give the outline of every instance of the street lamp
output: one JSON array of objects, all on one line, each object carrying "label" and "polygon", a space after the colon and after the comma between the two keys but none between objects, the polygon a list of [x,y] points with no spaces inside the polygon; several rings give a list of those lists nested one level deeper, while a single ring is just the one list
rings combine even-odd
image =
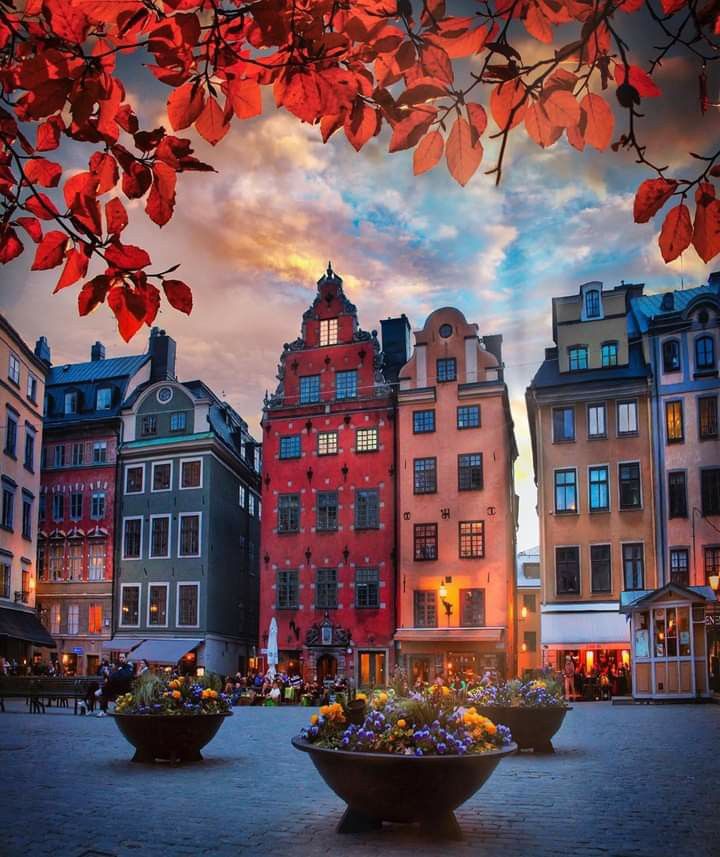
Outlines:
[{"label": "street lamp", "polygon": [[717,597],[718,591],[720,587],[720,574],[713,574],[708,576],[708,581],[711,588]]},{"label": "street lamp", "polygon": [[439,588],[438,593],[440,597],[446,614],[448,628],[450,623],[450,618],[453,611],[453,605],[447,600],[448,592],[444,579]]},{"label": "street lamp", "polygon": [[527,607],[523,605],[521,609],[521,619],[523,619],[523,620],[527,618],[528,612]]}]

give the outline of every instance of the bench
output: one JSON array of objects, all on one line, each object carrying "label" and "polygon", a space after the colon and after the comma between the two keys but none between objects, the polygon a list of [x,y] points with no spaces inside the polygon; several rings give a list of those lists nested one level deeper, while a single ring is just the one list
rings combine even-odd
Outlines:
[{"label": "bench", "polygon": [[101,680],[97,677],[72,677],[68,678],[58,677],[26,676],[6,676],[0,678],[0,710],[5,712],[4,699],[17,698],[25,699],[30,708],[31,713],[45,713],[46,705],[50,706],[53,700],[59,705],[67,706],[71,699],[74,703],[74,713],[78,714],[78,703],[85,699],[93,686],[99,686]]}]

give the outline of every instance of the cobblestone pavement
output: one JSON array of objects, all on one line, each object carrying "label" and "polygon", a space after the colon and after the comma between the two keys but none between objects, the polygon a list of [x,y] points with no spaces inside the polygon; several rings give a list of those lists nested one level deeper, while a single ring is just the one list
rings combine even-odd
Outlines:
[{"label": "cobblestone pavement", "polygon": [[308,709],[240,708],[205,751],[206,762],[177,768],[130,764],[131,750],[110,718],[75,717],[66,710],[50,710],[46,716],[26,714],[21,702],[8,702],[6,714],[0,713],[0,856],[5,857],[121,857],[261,854],[316,855],[466,855],[476,857],[527,857],[557,855],[716,857],[720,854],[720,822],[717,782],[720,754],[720,705],[612,706],[606,703],[575,705],[557,737],[555,756],[524,754],[504,759],[483,789],[456,813],[467,839],[461,843],[440,846],[424,840],[414,827],[392,825],[370,835],[340,837],[333,831],[343,806],[322,782],[308,758],[292,749],[288,740],[307,721]]}]

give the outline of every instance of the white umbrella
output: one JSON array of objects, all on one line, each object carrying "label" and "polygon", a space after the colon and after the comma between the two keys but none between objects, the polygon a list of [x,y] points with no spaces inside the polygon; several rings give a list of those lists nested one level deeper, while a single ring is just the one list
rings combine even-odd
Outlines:
[{"label": "white umbrella", "polygon": [[274,677],[279,659],[278,646],[278,628],[276,619],[273,617],[270,622],[268,638],[267,653],[268,672],[272,678]]}]

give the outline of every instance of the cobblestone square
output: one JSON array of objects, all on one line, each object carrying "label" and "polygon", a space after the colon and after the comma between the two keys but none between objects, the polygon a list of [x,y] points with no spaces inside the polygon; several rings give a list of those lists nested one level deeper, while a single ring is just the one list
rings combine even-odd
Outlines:
[{"label": "cobblestone square", "polygon": [[29,715],[21,703],[9,701],[0,717],[0,755],[3,787],[0,815],[2,857],[138,857],[142,855],[329,854],[369,855],[466,854],[475,857],[526,857],[532,855],[604,855],[637,857],[661,855],[716,857],[720,852],[720,819],[716,785],[720,752],[720,705],[612,706],[608,703],[576,705],[556,738],[555,756],[518,755],[504,760],[484,788],[456,813],[467,839],[451,846],[424,841],[413,827],[388,826],[379,834],[340,838],[333,830],[343,807],[316,773],[307,757],[293,750],[288,741],[308,719],[308,708],[239,708],[205,751],[205,763],[176,768],[130,764],[132,752],[110,718],[76,717],[66,710],[49,709],[47,715]]}]

